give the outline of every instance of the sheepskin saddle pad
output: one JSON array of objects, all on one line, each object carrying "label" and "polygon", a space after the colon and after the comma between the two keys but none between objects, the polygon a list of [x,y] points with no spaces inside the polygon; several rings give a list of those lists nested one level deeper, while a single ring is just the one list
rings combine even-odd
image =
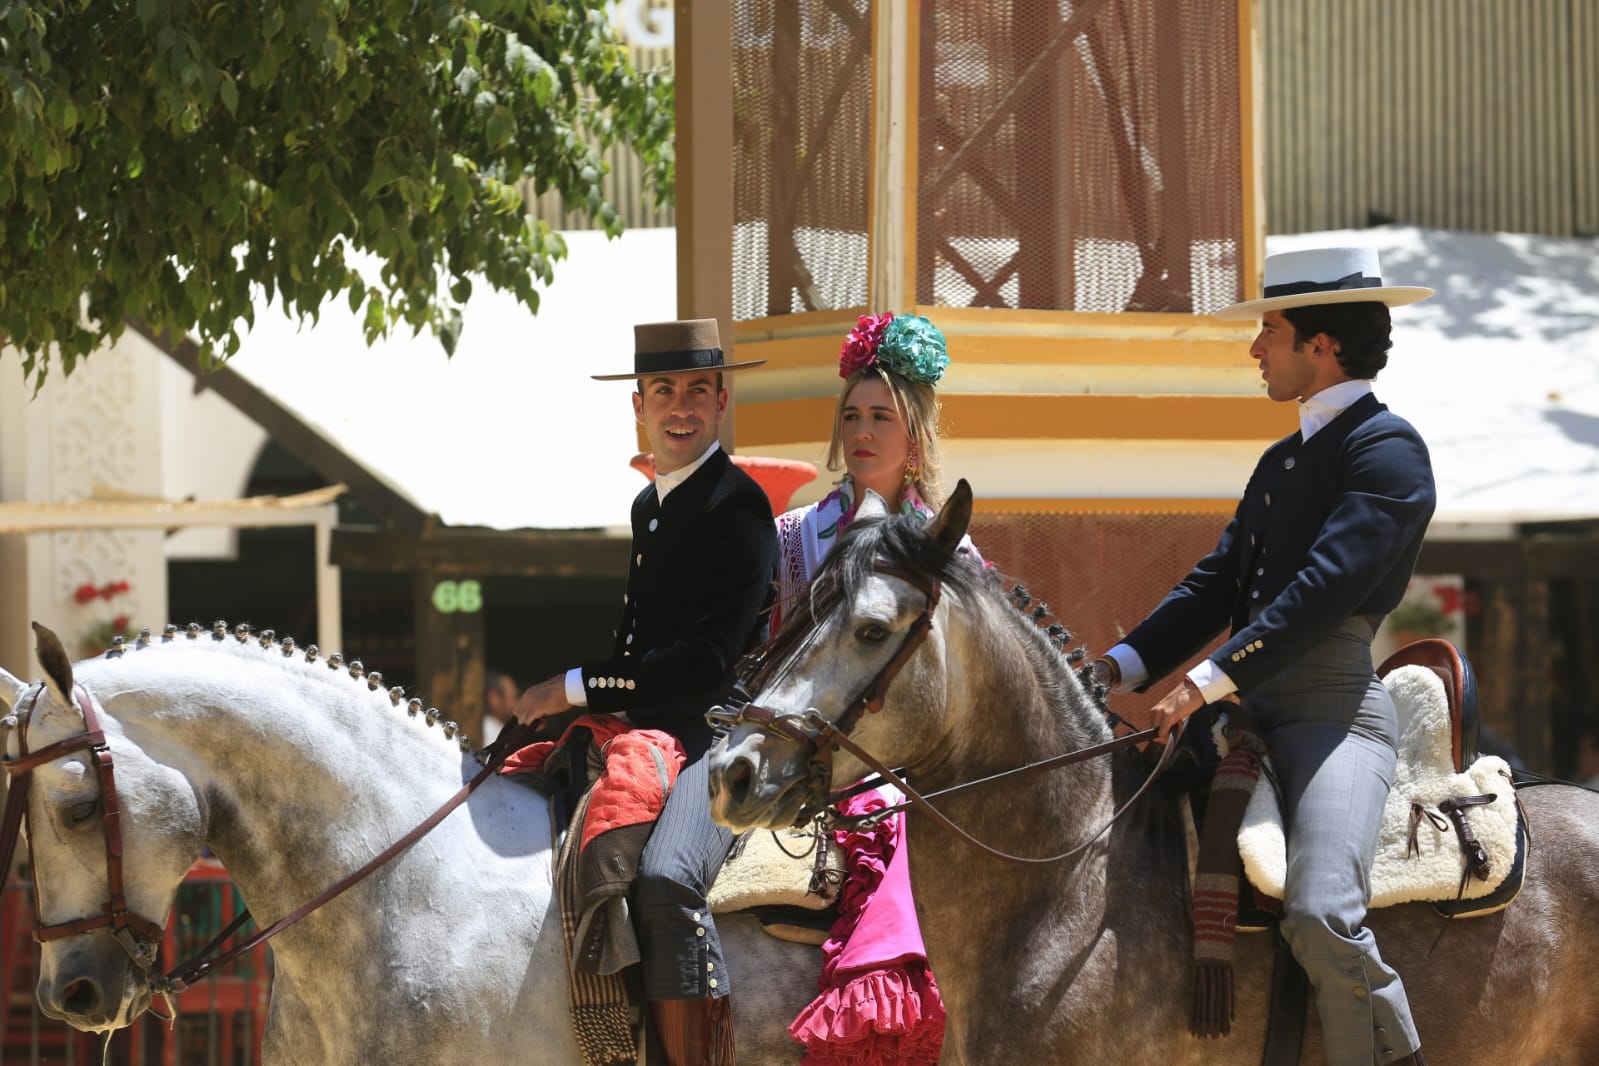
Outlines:
[{"label": "sheepskin saddle pad", "polygon": [[784,940],[816,944],[825,942],[845,872],[843,854],[830,832],[789,828],[780,830],[751,830],[738,837],[712,885],[709,901],[714,914],[753,911],[767,933]]},{"label": "sheepskin saddle pad", "polygon": [[[1501,758],[1484,755],[1462,772],[1455,770],[1449,705],[1444,684],[1433,670],[1412,664],[1395,669],[1384,678],[1396,706],[1400,735],[1394,785],[1386,801],[1372,878],[1372,909],[1409,901],[1430,901],[1451,918],[1490,913],[1507,906],[1518,887],[1525,846],[1509,767]],[[1238,842],[1247,877],[1259,892],[1277,901],[1283,898],[1287,864],[1284,825],[1268,759],[1241,821]]]}]

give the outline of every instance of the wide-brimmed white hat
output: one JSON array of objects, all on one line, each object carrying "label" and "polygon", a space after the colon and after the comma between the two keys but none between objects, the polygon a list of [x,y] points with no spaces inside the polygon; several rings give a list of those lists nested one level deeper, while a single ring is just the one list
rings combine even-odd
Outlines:
[{"label": "wide-brimmed white hat", "polygon": [[1214,312],[1215,317],[1225,319],[1252,319],[1274,310],[1315,305],[1362,302],[1379,302],[1391,307],[1415,303],[1434,295],[1434,289],[1416,286],[1391,286],[1383,282],[1376,249],[1351,247],[1309,249],[1266,256],[1263,298],[1235,303]]}]

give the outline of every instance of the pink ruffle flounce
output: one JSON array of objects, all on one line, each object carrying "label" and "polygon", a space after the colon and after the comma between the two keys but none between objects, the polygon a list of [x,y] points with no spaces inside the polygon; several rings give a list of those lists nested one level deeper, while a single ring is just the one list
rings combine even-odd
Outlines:
[{"label": "pink ruffle flounce", "polygon": [[[802,1066],[930,1066],[939,1060],[946,1014],[916,924],[906,861],[892,861],[903,843],[903,815],[895,815],[875,827],[839,830],[835,836],[845,852],[848,875],[841,889],[838,917],[823,948],[824,966],[819,985],[822,993],[806,1007],[789,1027],[789,1034],[805,1047]],[[854,815],[881,809],[888,803],[874,791],[847,800],[843,812]]]}]

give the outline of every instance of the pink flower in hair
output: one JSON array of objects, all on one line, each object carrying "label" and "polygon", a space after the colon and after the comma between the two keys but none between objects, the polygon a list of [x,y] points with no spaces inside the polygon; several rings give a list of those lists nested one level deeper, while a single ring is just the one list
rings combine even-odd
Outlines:
[{"label": "pink flower in hair", "polygon": [[841,378],[847,379],[857,371],[876,362],[878,348],[885,330],[895,316],[891,311],[875,315],[868,314],[860,316],[855,327],[847,335],[841,350],[839,374]]}]

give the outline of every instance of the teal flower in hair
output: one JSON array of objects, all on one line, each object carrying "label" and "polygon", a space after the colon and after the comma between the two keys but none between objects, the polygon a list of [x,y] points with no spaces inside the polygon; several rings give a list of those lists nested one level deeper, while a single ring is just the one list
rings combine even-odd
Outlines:
[{"label": "teal flower in hair", "polygon": [[877,351],[877,360],[887,369],[912,382],[934,386],[940,379],[949,363],[944,334],[925,317],[903,314],[894,317],[883,329]]}]

